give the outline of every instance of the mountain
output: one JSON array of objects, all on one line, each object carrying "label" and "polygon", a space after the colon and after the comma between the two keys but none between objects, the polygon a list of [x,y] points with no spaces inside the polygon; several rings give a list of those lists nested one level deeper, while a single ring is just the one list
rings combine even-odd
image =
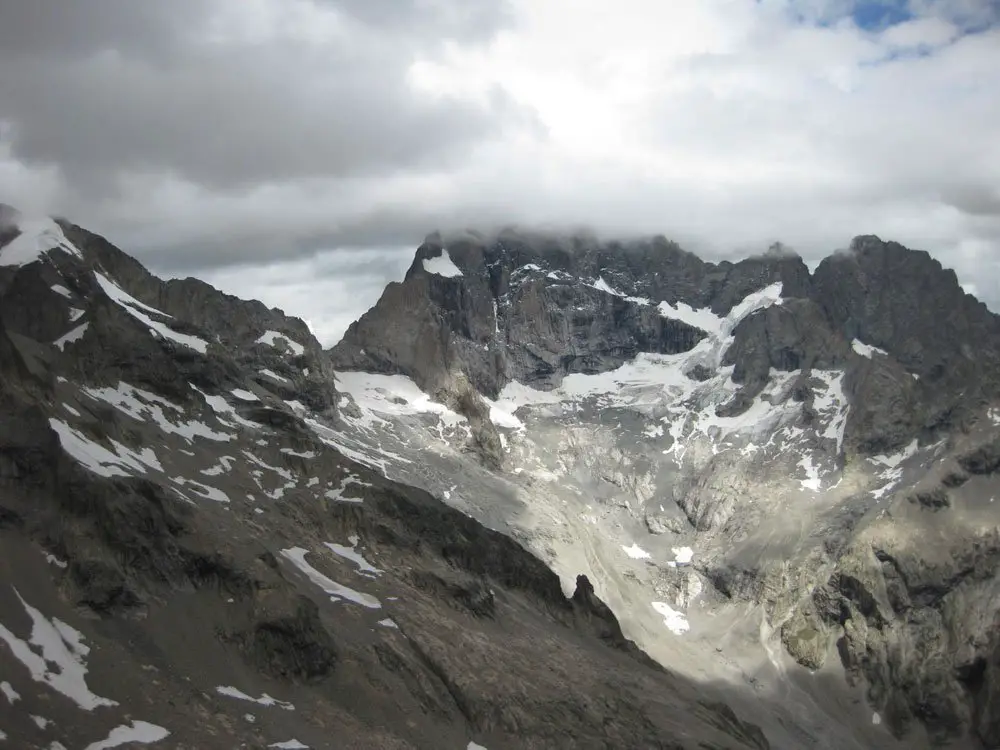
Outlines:
[{"label": "mountain", "polygon": [[[162,281],[100,237],[62,220],[33,220],[3,206],[0,222],[0,747],[88,750],[144,745],[168,748],[601,748],[610,747],[768,749],[760,729],[720,700],[717,692],[661,667],[624,636],[619,623],[585,575],[575,576],[567,593],[556,574],[522,545],[368,459],[340,413],[374,426],[382,419],[339,392],[329,357],[302,322],[255,302],[240,301],[194,279]],[[461,431],[461,420],[428,401],[433,417]]]},{"label": "mountain", "polygon": [[780,247],[738,263],[707,263],[663,239],[626,243],[518,232],[427,238],[408,272],[327,352],[301,321],[190,279],[163,282],[105,240],[64,220],[29,219],[2,206],[0,222],[0,727],[0,746],[98,750],[130,744],[177,748],[831,748],[1000,747],[1000,508],[993,502],[1000,465],[1000,323],[928,255],[865,236],[814,269]]},{"label": "mountain", "polygon": [[[745,687],[726,696],[739,713],[756,718],[774,748],[1000,747],[1000,583],[1000,507],[994,503],[1000,459],[1000,319],[960,288],[956,276],[925,253],[863,235],[810,271],[799,257],[779,247],[739,262],[707,263],[662,238],[626,243],[508,231],[496,235],[432,236],[420,247],[403,283],[393,284],[331,352],[342,396],[341,416],[375,460],[404,481],[427,488],[524,542],[568,582],[582,570],[621,621],[624,633],[665,667],[703,683]],[[401,403],[416,412],[443,403],[466,432],[414,425]]]}]

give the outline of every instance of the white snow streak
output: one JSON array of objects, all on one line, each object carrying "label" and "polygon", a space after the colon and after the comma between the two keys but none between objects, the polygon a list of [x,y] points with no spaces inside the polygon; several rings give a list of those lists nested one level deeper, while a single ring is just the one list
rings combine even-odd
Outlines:
[{"label": "white snow streak", "polygon": [[21,233],[0,250],[0,266],[23,266],[39,260],[51,250],[58,249],[83,260],[83,254],[67,238],[57,223],[49,218],[30,219],[20,216],[17,226]]},{"label": "white snow streak", "polygon": [[102,445],[88,438],[80,432],[72,428],[66,423],[51,417],[48,423],[58,435],[62,449],[79,463],[92,472],[105,477],[128,476],[133,473],[146,473],[147,468],[163,471],[156,455],[151,448],[144,448],[138,453],[111,439],[108,439],[114,450],[110,450]]},{"label": "white snow streak", "polygon": [[360,572],[365,573],[369,573],[375,576],[380,575],[383,571],[375,567],[364,558],[356,549],[360,539],[356,536],[352,536],[348,538],[352,546],[348,547],[334,543],[324,543],[327,547],[337,555],[354,563]]},{"label": "white snow streak", "polygon": [[76,341],[82,339],[89,327],[89,323],[83,323],[83,324],[74,328],[53,342],[53,345],[62,350],[64,350],[65,345]]},{"label": "white snow streak", "polygon": [[229,686],[216,686],[216,692],[220,695],[253,703],[267,707],[277,706],[285,710],[294,710],[295,708],[292,703],[281,701],[272,697],[265,693],[259,698],[253,698],[237,688]]},{"label": "white snow streak", "polygon": [[124,725],[114,728],[106,739],[88,745],[85,750],[108,750],[122,745],[135,743],[142,744],[150,744],[158,742],[169,736],[170,732],[162,727],[143,721],[134,721],[129,725]]},{"label": "white snow streak", "polygon": [[190,486],[192,490],[205,499],[228,504],[230,500],[226,494],[218,489],[180,476],[172,478],[172,481],[180,486],[185,487]]},{"label": "white snow streak", "polygon": [[12,704],[20,699],[20,695],[15,691],[10,683],[6,681],[0,682],[0,693],[2,693],[10,704]]},{"label": "white snow streak", "polygon": [[321,573],[304,560],[309,551],[299,547],[281,550],[282,556],[289,560],[315,584],[331,597],[333,601],[343,599],[371,609],[381,609],[381,603],[374,597],[354,590],[336,582]]},{"label": "white snow streak", "polygon": [[32,621],[32,629],[29,641],[24,641],[0,623],[0,639],[4,640],[12,653],[28,670],[35,681],[44,683],[75,702],[82,710],[91,711],[100,706],[116,706],[118,702],[95,695],[87,686],[85,677],[88,670],[84,661],[90,649],[83,643],[82,634],[56,618],[49,620],[42,615],[40,611],[29,605],[15,587],[14,591]]},{"label": "white snow streak", "polygon": [[[201,394],[209,406],[216,414],[219,421],[228,426],[233,427],[241,426],[253,429],[259,429],[259,425],[242,417],[233,406],[228,403],[224,397],[217,395],[211,395],[193,386],[192,387]],[[231,435],[226,439],[231,439]]]},{"label": "white snow streak", "polygon": [[330,489],[325,492],[325,497],[331,500],[339,502],[359,503],[363,503],[363,498],[345,497],[344,492],[349,486],[354,485],[364,487],[370,487],[372,485],[361,480],[356,475],[351,474],[341,480],[340,488]]},{"label": "white snow streak", "polygon": [[145,312],[151,312],[166,318],[172,318],[168,314],[144,304],[130,295],[100,273],[95,273],[95,277],[105,293],[117,304],[130,315],[148,327],[154,335],[171,340],[201,353],[206,353],[209,344],[204,340],[196,336],[176,332],[163,323],[152,319]]},{"label": "white snow streak", "polygon": [[173,420],[184,412],[180,406],[160,396],[120,381],[116,387],[92,388],[83,388],[82,392],[91,398],[102,401],[111,405],[134,420],[147,423],[151,420],[163,431],[169,434],[177,434],[189,442],[199,437],[218,442],[225,442],[233,439],[233,435],[217,432],[204,423],[196,421],[181,421],[176,423],[167,417],[166,410],[174,412]]}]

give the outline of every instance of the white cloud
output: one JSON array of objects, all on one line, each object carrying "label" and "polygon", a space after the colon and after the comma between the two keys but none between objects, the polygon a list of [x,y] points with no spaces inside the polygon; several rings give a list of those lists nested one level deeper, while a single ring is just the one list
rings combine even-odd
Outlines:
[{"label": "white cloud", "polygon": [[[731,255],[781,239],[811,259],[845,246],[855,234],[872,233],[932,252],[996,307],[1000,300],[1000,195],[995,180],[1000,171],[1000,29],[967,31],[997,20],[995,4],[981,0],[911,0],[912,19],[879,31],[860,29],[849,17],[853,3],[803,0],[618,0],[511,0],[512,25],[470,41],[455,33],[418,46],[397,73],[419,97],[486,105],[504,96],[534,116],[508,116],[459,159],[435,164],[401,161],[398,170],[377,176],[320,174],[299,180],[284,175],[236,190],[200,186],[161,172],[127,176],[123,196],[108,204],[77,196],[70,207],[81,222],[90,222],[133,251],[170,249],[180,266],[196,266],[200,249],[221,242],[282,258],[340,244],[415,245],[434,228],[506,224],[581,225],[616,234],[663,233],[706,255]],[[353,294],[348,283],[335,294],[327,277],[290,284],[241,271],[217,275],[254,293],[335,332],[373,300]],[[339,34],[337,16],[312,17],[311,3],[257,0],[228,6],[232,15],[217,43],[234,45],[280,33],[283,42]],[[25,173],[0,156],[0,196],[12,196]],[[56,195],[50,177],[33,177],[35,193]],[[395,260],[380,279],[400,274]],[[322,311],[303,302],[323,297]]]},{"label": "white cloud", "polygon": [[225,291],[246,299],[256,299],[303,319],[321,344],[328,347],[338,342],[350,323],[375,303],[388,283],[402,280],[413,256],[412,248],[346,248],[341,250],[321,252],[312,258],[253,265],[209,271],[202,274],[204,280]]}]

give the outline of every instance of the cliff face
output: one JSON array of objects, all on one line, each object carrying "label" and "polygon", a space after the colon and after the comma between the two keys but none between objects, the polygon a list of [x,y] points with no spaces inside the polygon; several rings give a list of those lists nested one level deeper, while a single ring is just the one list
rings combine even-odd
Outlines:
[{"label": "cliff face", "polygon": [[[662,239],[624,244],[508,233],[493,238],[427,239],[409,270],[330,352],[345,399],[387,420],[377,445],[410,458],[416,445],[442,455],[417,467],[389,459],[386,468],[523,539],[568,581],[580,565],[631,636],[664,665],[790,696],[786,718],[762,723],[774,746],[887,747],[948,743],[974,747],[996,747],[994,625],[997,613],[998,516],[996,466],[986,458],[997,435],[1000,350],[999,319],[961,289],[954,274],[923,253],[866,235],[810,272],[800,258],[776,250],[738,263],[707,263]],[[432,437],[411,413],[394,413],[389,402],[416,388],[469,418],[461,428]],[[347,414],[344,423],[361,444],[374,445],[361,418]]]}]

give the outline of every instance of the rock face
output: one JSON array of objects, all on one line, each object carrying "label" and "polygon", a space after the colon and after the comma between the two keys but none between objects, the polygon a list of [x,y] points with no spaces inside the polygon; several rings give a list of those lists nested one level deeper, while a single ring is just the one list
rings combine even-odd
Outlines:
[{"label": "rock face", "polygon": [[[996,638],[1000,519],[997,437],[1000,417],[1000,319],[961,289],[953,273],[923,253],[866,235],[809,272],[801,259],[778,248],[739,263],[707,263],[662,239],[622,244],[507,232],[495,237],[427,238],[403,282],[391,286],[330,353],[346,402],[357,401],[394,427],[380,430],[377,444],[365,418],[344,417],[358,444],[411,457],[414,445],[439,458],[417,467],[389,458],[385,468],[521,539],[563,576],[564,590],[581,571],[622,623],[624,633],[669,668],[785,696],[773,719],[759,719],[774,747],[997,747]],[[401,382],[461,412],[454,394],[475,391],[480,422],[441,432]],[[486,434],[500,447],[484,470],[465,459],[464,444]]]},{"label": "rock face", "polygon": [[[604,372],[632,359],[640,352],[675,353],[689,350],[705,335],[685,320],[662,315],[648,302],[652,299],[727,314],[750,293],[778,281],[793,294],[808,289],[810,274],[799,257],[771,256],[737,263],[708,264],[663,239],[631,244],[599,244],[587,238],[553,238],[504,233],[492,243],[470,237],[446,246],[437,234],[424,241],[402,284],[390,284],[377,306],[350,327],[343,340],[333,350],[334,361],[348,369],[404,373],[429,392],[447,381],[447,374],[461,369],[480,392],[494,398],[509,381],[552,388],[567,374]],[[629,295],[614,290],[629,289]]]},{"label": "rock face", "polygon": [[[812,276],[799,256],[774,251],[736,263],[709,264],[661,238],[643,242],[601,244],[586,238],[534,237],[508,232],[490,241],[474,237],[446,243],[436,234],[421,245],[403,283],[390,284],[379,303],[351,327],[332,353],[334,365],[347,369],[406,374],[428,393],[447,392],[461,372],[478,392],[493,398],[511,381],[549,390],[569,374],[606,372],[634,359],[638,353],[672,354],[691,350],[705,335],[688,311],[700,310],[724,317],[751,294],[779,282],[784,303],[743,319],[722,364],[734,366],[733,381],[744,385],[742,401],[755,397],[773,370],[843,369],[850,359],[857,365],[849,372],[856,407],[847,423],[848,447],[870,455],[904,446],[915,435],[956,428],[999,390],[1000,324],[984,305],[962,291],[954,274],[927,255],[869,236],[856,238],[848,251],[828,257]],[[890,356],[863,358],[852,352],[852,340]]]},{"label": "rock face", "polygon": [[[762,731],[701,684],[662,668],[629,640],[585,576],[567,593],[555,572],[509,535],[494,531],[414,484],[388,478],[390,453],[375,463],[352,425],[372,414],[348,402],[341,413],[331,364],[303,323],[256,303],[237,300],[194,280],[162,282],[104,240],[66,222],[31,221],[3,207],[0,253],[0,741],[24,748],[109,747],[127,743],[206,750],[240,747],[467,748],[770,748]],[[491,410],[463,371],[455,371],[440,396],[466,418],[437,405],[465,451],[454,454],[484,473],[483,458],[504,450],[481,436]]]}]

